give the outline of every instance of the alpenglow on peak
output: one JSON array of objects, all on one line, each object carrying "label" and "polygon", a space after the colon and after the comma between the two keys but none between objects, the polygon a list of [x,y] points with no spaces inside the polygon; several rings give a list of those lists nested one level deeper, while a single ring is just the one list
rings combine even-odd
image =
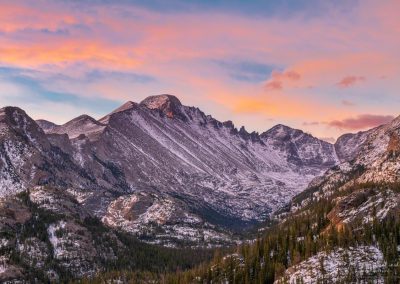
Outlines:
[{"label": "alpenglow on peak", "polygon": [[164,94],[162,95],[150,96],[143,100],[139,105],[144,106],[149,109],[155,110],[159,110],[164,113],[167,117],[172,118],[176,116],[186,119],[186,117],[182,112],[182,105],[178,98],[172,95]]}]

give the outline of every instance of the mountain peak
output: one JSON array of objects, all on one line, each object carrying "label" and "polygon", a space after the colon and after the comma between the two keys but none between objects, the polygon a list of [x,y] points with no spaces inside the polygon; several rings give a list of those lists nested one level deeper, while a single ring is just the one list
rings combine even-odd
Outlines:
[{"label": "mountain peak", "polygon": [[145,106],[150,109],[161,109],[161,110],[168,106],[177,107],[183,106],[182,105],[178,98],[172,95],[164,94],[160,95],[150,96],[143,100],[140,104],[141,105]]},{"label": "mountain peak", "polygon": [[277,129],[284,131],[290,131],[297,130],[295,129],[283,124],[278,124],[276,125],[270,129],[274,129],[279,130]]},{"label": "mountain peak", "polygon": [[64,125],[77,124],[83,124],[87,123],[100,124],[97,120],[90,116],[85,114],[83,114],[71,120],[64,124]]},{"label": "mountain peak", "polygon": [[127,110],[134,108],[136,105],[137,107],[137,103],[130,101],[129,101],[125,103],[121,106],[112,112],[113,113],[121,112]]},{"label": "mountain peak", "polygon": [[17,107],[6,106],[8,107],[1,108],[0,111],[0,122],[5,122],[9,125],[11,125],[14,127],[19,127],[24,128],[28,124],[32,124],[33,120],[27,115],[25,111]]},{"label": "mountain peak", "polygon": [[294,129],[288,126],[281,124],[277,124],[270,129],[266,131],[261,134],[261,137],[267,137],[271,135],[274,136],[285,136],[292,132],[303,132],[300,130]]},{"label": "mountain peak", "polygon": [[152,110],[158,110],[165,114],[168,118],[178,117],[184,120],[188,118],[183,114],[182,109],[182,105],[179,99],[173,95],[163,94],[164,95],[160,95],[152,96],[148,97],[141,102],[140,105]]},{"label": "mountain peak", "polygon": [[15,132],[25,137],[32,143],[36,145],[42,144],[39,146],[45,148],[49,146],[48,142],[44,136],[44,132],[36,122],[26,114],[26,112],[20,108],[16,107],[5,107],[0,109],[0,128],[11,129]]},{"label": "mountain peak", "polygon": [[60,126],[50,121],[43,119],[39,119],[35,121],[45,132],[49,132],[53,130],[55,128]]},{"label": "mountain peak", "polygon": [[4,118],[11,118],[13,115],[14,114],[26,115],[25,111],[19,108],[20,107],[7,106],[0,109],[0,115]]}]

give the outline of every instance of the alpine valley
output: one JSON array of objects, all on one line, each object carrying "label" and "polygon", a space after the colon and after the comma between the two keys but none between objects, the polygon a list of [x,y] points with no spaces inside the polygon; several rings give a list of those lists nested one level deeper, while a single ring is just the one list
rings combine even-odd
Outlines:
[{"label": "alpine valley", "polygon": [[34,120],[18,107],[5,107],[0,110],[0,280],[13,283],[78,281],[124,283],[349,283],[399,283],[400,219],[400,118],[368,131],[343,135],[333,144],[321,140],[299,130],[283,125],[277,125],[261,134],[236,128],[231,121],[220,122],[197,108],[182,105],[178,98],[171,95],[150,96],[140,103],[128,102],[99,120],[86,115],[80,116],[62,125],[43,120]]}]

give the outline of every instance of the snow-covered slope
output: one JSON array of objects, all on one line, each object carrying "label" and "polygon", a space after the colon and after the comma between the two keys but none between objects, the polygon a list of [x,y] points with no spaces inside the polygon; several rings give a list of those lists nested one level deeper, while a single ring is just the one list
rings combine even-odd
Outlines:
[{"label": "snow-covered slope", "polygon": [[[378,247],[372,246],[358,246],[345,249],[340,248],[330,252],[321,252],[313,256],[297,265],[286,270],[285,275],[282,279],[275,281],[275,284],[287,283],[291,284],[302,283],[306,284],[319,283],[384,283],[384,275],[383,270],[387,267],[382,253]],[[357,278],[357,282],[353,281]]]},{"label": "snow-covered slope", "polygon": [[[400,116],[389,123],[367,131],[354,134],[346,134],[339,138],[335,145],[337,154],[342,163],[329,169],[325,174],[314,179],[305,191],[296,196],[291,203],[290,210],[295,215],[300,215],[320,202],[324,204],[330,203],[331,208],[326,215],[327,225],[321,234],[328,234],[333,231],[340,232],[345,231],[360,235],[359,240],[367,239],[368,233],[379,224],[386,224],[398,220],[400,209],[400,193],[399,189],[400,173]],[[320,252],[316,255],[288,269],[285,273],[286,279],[281,279],[281,283],[314,283],[318,282],[337,283],[353,283],[355,278],[359,282],[385,283],[387,268],[380,249],[374,246],[358,246],[326,252]],[[374,242],[380,238],[376,232],[373,238]],[[285,218],[286,212],[278,216]]]}]

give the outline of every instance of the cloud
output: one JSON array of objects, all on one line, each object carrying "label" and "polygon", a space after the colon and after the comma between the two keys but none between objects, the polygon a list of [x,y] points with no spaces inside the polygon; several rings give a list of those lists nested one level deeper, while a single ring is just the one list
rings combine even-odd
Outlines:
[{"label": "cloud", "polygon": [[355,106],[355,103],[348,100],[342,100],[341,103],[342,105],[347,106]]},{"label": "cloud", "polygon": [[298,72],[291,70],[282,72],[274,70],[271,75],[271,77],[275,80],[286,80],[295,81],[300,80],[301,76]]},{"label": "cloud", "polygon": [[344,120],[334,120],[326,123],[328,126],[337,128],[343,130],[359,130],[369,128],[371,128],[388,123],[389,122],[394,119],[394,116],[388,115],[361,114],[355,117],[343,119]]},{"label": "cloud", "polygon": [[243,99],[239,99],[235,102],[234,103],[233,107],[233,111],[237,113],[246,113],[251,114],[263,112],[268,112],[270,111],[270,107],[266,102],[258,100],[250,100],[245,98]]},{"label": "cloud", "polygon": [[317,121],[312,121],[310,122],[303,122],[303,124],[301,125],[308,126],[313,126],[321,124]]},{"label": "cloud", "polygon": [[298,72],[291,70],[280,72],[282,71],[273,70],[275,71],[272,71],[270,80],[267,81],[266,85],[265,85],[267,90],[279,90],[283,89],[284,85],[289,82],[299,81],[301,79],[301,75]]},{"label": "cloud", "polygon": [[251,61],[235,61],[219,60],[215,60],[216,64],[228,71],[229,76],[233,79],[237,81],[242,81],[246,82],[255,83],[263,82],[266,76],[274,70],[275,66],[257,62]]},{"label": "cloud", "polygon": [[108,71],[97,69],[90,71],[83,76],[82,80],[89,81],[94,81],[103,80],[111,78],[118,79],[118,80],[140,83],[144,84],[147,83],[154,83],[157,79],[147,74],[142,74],[131,72],[109,71]]},{"label": "cloud", "polygon": [[[261,118],[274,116],[277,121],[292,120],[301,126],[302,121],[323,121],[328,117],[338,118],[355,116],[355,108],[344,107],[337,98],[341,90],[334,84],[345,75],[362,75],[369,79],[362,83],[369,87],[357,91],[366,113],[395,113],[400,70],[398,49],[400,38],[393,36],[400,33],[398,14],[400,1],[389,0],[384,3],[368,0],[360,2],[353,1],[350,10],[347,2],[332,9],[324,9],[312,17],[306,17],[303,8],[283,17],[273,10],[260,8],[258,0],[250,4],[240,1],[224,1],[225,5],[215,10],[215,1],[202,1],[210,4],[180,9],[174,5],[157,0],[143,1],[122,1],[96,0],[87,5],[81,1],[26,1],[4,1],[0,11],[0,66],[29,69],[40,72],[40,76],[28,76],[49,94],[45,101],[52,102],[51,97],[69,99],[76,102],[74,96],[93,99],[93,104],[86,103],[87,108],[96,108],[96,98],[104,98],[116,102],[141,99],[148,95],[167,92],[176,94],[188,104],[195,105],[216,116],[241,121],[257,113]],[[340,130],[327,128],[323,122],[313,128],[315,136],[335,136]],[[262,131],[265,127],[265,119],[260,119],[245,126]],[[13,91],[17,83],[8,77],[5,81],[8,90]],[[265,95],[265,89],[283,91],[277,96]],[[387,81],[380,83],[372,80],[382,75],[387,75]],[[217,66],[211,59],[229,63],[226,67]],[[238,13],[250,5],[254,7],[252,13]],[[148,5],[135,5],[139,2],[157,2],[153,8]],[[19,87],[34,83],[18,81]],[[241,2],[240,9],[223,9],[237,5]],[[305,1],[291,1],[289,7]],[[312,14],[316,5],[308,5]],[[254,11],[259,11],[262,15],[254,17]],[[376,103],[378,93],[381,103]],[[96,5],[103,1],[108,5]],[[328,1],[319,1],[325,6]],[[163,9],[168,6],[169,14]],[[305,89],[312,84],[313,89]],[[13,104],[19,104],[14,98]]]},{"label": "cloud", "polygon": [[364,81],[367,79],[363,76],[356,76],[350,75],[352,76],[347,76],[341,79],[336,85],[343,88],[348,88],[354,86],[354,85]]},{"label": "cloud", "polygon": [[[326,8],[331,8],[335,5],[342,7],[345,5],[350,9],[354,4],[344,0],[337,0],[330,3],[331,1],[312,0],[302,1],[297,0],[275,1],[253,1],[231,0],[210,1],[198,0],[185,1],[183,0],[172,0],[168,1],[158,0],[145,0],[125,1],[123,2],[130,2],[148,9],[165,13],[185,13],[202,10],[202,11],[211,12],[235,13],[243,15],[248,15],[252,17],[255,15],[260,16],[280,15],[280,16],[285,18],[300,13],[305,13],[309,17],[314,17],[323,14]],[[103,0],[92,0],[91,3],[94,2],[107,4],[119,1]]]},{"label": "cloud", "polygon": [[[43,81],[39,76],[44,75],[33,70],[25,69],[10,68],[0,67],[0,102],[10,104],[16,104],[21,107],[30,106],[30,107],[44,104],[45,103],[50,103],[71,106],[69,107],[78,106],[82,109],[90,109],[91,113],[102,114],[107,113],[112,108],[116,108],[121,102],[117,100],[114,100],[97,96],[80,96],[73,93],[65,92],[58,90],[54,90],[46,86],[46,80]],[[10,94],[10,88],[12,92]]]},{"label": "cloud", "polygon": [[266,83],[266,89],[269,90],[279,90],[283,89],[283,83],[280,81],[272,80],[274,81],[270,81]]}]

